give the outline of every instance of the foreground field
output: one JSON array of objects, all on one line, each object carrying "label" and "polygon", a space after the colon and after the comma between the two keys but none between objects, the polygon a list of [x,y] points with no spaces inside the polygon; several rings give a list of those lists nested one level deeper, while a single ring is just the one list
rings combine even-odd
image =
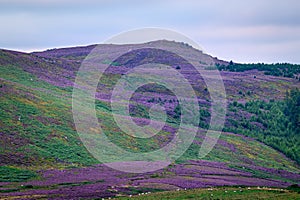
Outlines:
[{"label": "foreground field", "polygon": [[191,190],[177,191],[173,191],[154,193],[143,194],[127,197],[121,197],[116,199],[137,199],[154,200],[161,199],[159,200],[170,199],[176,200],[189,199],[220,199],[224,200],[239,199],[247,199],[251,200],[258,199],[287,200],[295,199],[295,200],[300,198],[300,194],[294,191],[284,189],[272,188],[259,188],[261,187],[254,188],[250,187],[244,188],[239,187],[235,188],[233,187],[229,188],[225,187],[223,188],[196,189]]},{"label": "foreground field", "polygon": [[[203,197],[208,194],[219,195],[234,195],[237,191],[241,196],[248,193],[265,192],[273,192],[272,194],[283,195],[291,195],[286,189],[295,184],[300,180],[300,174],[281,170],[276,170],[250,165],[242,167],[234,166],[219,162],[205,161],[187,161],[182,164],[175,164],[171,165],[167,168],[154,172],[139,174],[126,173],[114,170],[102,164],[83,168],[55,169],[42,170],[36,172],[36,177],[30,177],[31,174],[27,171],[18,170],[11,167],[2,168],[2,179],[0,183],[0,198],[7,199],[21,198],[22,199],[41,199],[45,198],[58,199],[86,199],[109,198],[115,197],[146,194],[165,191],[184,191],[184,193],[162,193],[162,195],[172,195],[178,195],[179,200],[183,195],[190,195],[190,192],[186,193],[186,191],[191,191],[191,195],[202,195],[202,192],[198,194],[191,189],[204,188],[216,188],[226,186],[230,186],[234,187],[226,192],[221,189],[198,190],[204,192]],[[284,189],[273,189],[275,188],[286,188]],[[30,180],[25,181],[26,178]]]}]

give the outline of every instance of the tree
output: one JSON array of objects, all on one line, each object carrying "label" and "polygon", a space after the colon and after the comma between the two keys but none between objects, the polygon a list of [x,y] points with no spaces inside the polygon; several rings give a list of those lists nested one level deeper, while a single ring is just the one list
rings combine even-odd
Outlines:
[{"label": "tree", "polygon": [[300,91],[297,87],[296,89],[292,89],[291,91],[286,93],[286,102],[285,113],[290,120],[293,124],[294,125],[296,130],[300,130]]}]

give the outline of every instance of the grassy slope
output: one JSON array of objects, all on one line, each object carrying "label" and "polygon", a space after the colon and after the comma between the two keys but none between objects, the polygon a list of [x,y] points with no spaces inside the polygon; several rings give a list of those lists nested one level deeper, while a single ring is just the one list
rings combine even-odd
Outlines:
[{"label": "grassy slope", "polygon": [[[33,75],[25,72],[18,68],[12,70],[12,66],[1,66],[1,122],[1,134],[7,135],[2,142],[1,149],[2,155],[9,154],[19,156],[23,156],[19,160],[21,166],[42,166],[46,167],[64,165],[87,165],[97,163],[86,151],[76,134],[72,120],[71,107],[71,89],[58,87],[39,80]],[[230,149],[218,145],[207,158],[208,160],[242,163],[244,158],[250,159],[259,165],[264,166],[291,170],[295,170],[294,164],[279,153],[268,147],[258,142],[245,139],[245,138],[229,134],[225,134],[220,138],[237,147],[237,153],[230,152]],[[98,111],[98,115],[104,126],[104,129],[108,135],[111,133],[117,133],[118,128],[113,126],[111,113],[103,106],[107,103],[99,101]],[[197,159],[197,153],[200,145],[193,144],[181,160],[190,159]],[[127,139],[117,142],[125,147],[130,148],[140,147],[149,150],[149,144],[143,143],[124,143]],[[15,165],[14,160],[10,158],[4,161],[9,165]],[[19,143],[10,143],[7,141],[18,139]],[[120,140],[120,137],[116,137],[115,140]]]},{"label": "grassy slope", "polygon": [[[75,133],[71,112],[71,89],[67,88],[60,88],[49,84],[43,81],[39,81],[34,75],[27,73],[18,68],[13,68],[10,66],[1,66],[1,116],[1,134],[6,135],[2,141],[1,152],[12,154],[18,153],[22,156],[19,164],[27,166],[39,166],[42,162],[44,166],[56,164],[72,163],[77,164],[90,164],[96,162],[88,154]],[[14,159],[8,158],[1,163],[14,164]],[[15,144],[14,140],[19,140]]]},{"label": "grassy slope", "polygon": [[174,191],[162,192],[149,194],[137,195],[129,197],[121,197],[115,199],[139,199],[152,200],[159,199],[163,200],[168,199],[178,200],[185,199],[222,199],[226,200],[233,199],[275,199],[273,200],[298,199],[300,195],[294,191],[274,189],[275,188],[217,188],[212,189],[201,189]]},{"label": "grassy slope", "polygon": [[[0,171],[1,181],[17,182],[37,177],[36,170],[52,168],[66,168],[74,166],[80,167],[99,163],[86,150],[77,135],[73,122],[71,110],[71,100],[72,88],[55,86],[40,79],[33,73],[25,72],[23,68],[19,66],[9,65],[1,65],[0,86],[0,132],[1,136],[0,149],[1,166]],[[289,181],[282,177],[267,172],[263,173],[248,166],[260,166],[295,172],[299,172],[299,167],[293,162],[277,151],[261,143],[242,136],[226,133],[221,136],[220,140],[222,143],[217,144],[214,149],[205,159],[212,161],[226,162],[228,166],[248,172],[250,171],[254,176],[258,177]],[[121,137],[122,133],[112,122],[113,119],[109,109],[107,109],[107,103],[102,101],[96,101],[98,118],[102,121],[106,135],[112,135],[111,139],[118,144],[123,147],[133,151],[139,150],[146,151],[150,150],[152,145],[148,142],[129,140],[133,138]],[[188,160],[198,160],[197,154],[199,149],[198,141],[202,141],[200,135],[184,155],[177,161],[181,163]],[[159,148],[160,141],[152,140],[154,147]],[[138,111],[140,116],[144,115],[145,110],[142,109]],[[276,85],[276,81],[272,79],[272,85]],[[237,90],[229,87],[229,92]],[[42,63],[47,67],[48,63]],[[233,147],[236,151],[231,151]],[[163,133],[164,136],[169,133]]]}]

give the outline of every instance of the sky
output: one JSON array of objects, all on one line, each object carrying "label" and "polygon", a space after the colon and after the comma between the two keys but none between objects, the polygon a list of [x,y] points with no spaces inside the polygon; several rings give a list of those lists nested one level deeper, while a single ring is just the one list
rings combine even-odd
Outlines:
[{"label": "sky", "polygon": [[128,30],[150,27],[164,28],[178,32],[194,40],[206,53],[225,60],[246,63],[261,62],[270,63],[281,62],[300,63],[300,0],[294,0],[204,0],[153,0],[149,1],[133,0],[54,0],[0,0],[0,48],[29,52],[54,48],[95,44],[101,43],[112,36]]}]

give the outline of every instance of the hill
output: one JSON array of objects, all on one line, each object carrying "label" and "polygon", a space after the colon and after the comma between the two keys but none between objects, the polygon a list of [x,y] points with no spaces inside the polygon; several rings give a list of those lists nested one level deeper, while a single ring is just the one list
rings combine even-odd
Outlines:
[{"label": "hill", "polygon": [[[292,105],[298,108],[297,104],[292,104],[295,95],[286,95],[286,91],[296,91],[295,88],[300,88],[300,83],[296,77],[273,76],[252,68],[244,71],[221,71],[228,99],[228,110],[224,131],[214,149],[201,161],[198,157],[199,149],[210,120],[210,103],[209,94],[203,80],[192,73],[184,63],[179,63],[178,71],[188,74],[199,99],[200,126],[203,130],[198,132],[191,146],[178,160],[167,168],[158,171],[141,174],[132,174],[113,170],[100,163],[87,151],[77,134],[72,115],[72,94],[75,77],[82,61],[95,46],[47,50],[46,52],[24,53],[5,50],[0,50],[0,110],[0,138],[0,197],[41,198],[47,197],[60,198],[98,198],[169,190],[224,186],[254,186],[287,187],[300,181],[299,155],[299,135],[297,121],[293,122],[289,118],[292,112],[285,107]],[[147,62],[155,52],[149,51],[149,47],[158,47],[162,45],[170,45],[174,50],[188,57],[198,66],[211,73],[219,66],[230,66],[230,62],[221,61],[185,44],[166,41],[157,41],[140,45],[144,57],[104,62],[114,62],[112,70],[107,72],[98,85],[95,104],[98,118],[106,135],[116,144],[129,151],[136,152],[152,151],[165,145],[175,133],[179,123],[180,109],[175,96],[166,89],[151,85],[138,89],[132,98],[131,115],[140,123],[146,123],[149,118],[149,108],[156,103],[166,107],[168,115],[166,127],[156,136],[143,140],[127,136],[114,122],[109,101],[109,95],[114,85],[124,72],[133,66]],[[100,49],[104,52],[108,50],[118,51],[132,48],[132,45],[103,45]],[[176,58],[168,57],[167,62]],[[165,60],[161,54],[158,59]],[[207,61],[213,61],[214,66]]]}]

